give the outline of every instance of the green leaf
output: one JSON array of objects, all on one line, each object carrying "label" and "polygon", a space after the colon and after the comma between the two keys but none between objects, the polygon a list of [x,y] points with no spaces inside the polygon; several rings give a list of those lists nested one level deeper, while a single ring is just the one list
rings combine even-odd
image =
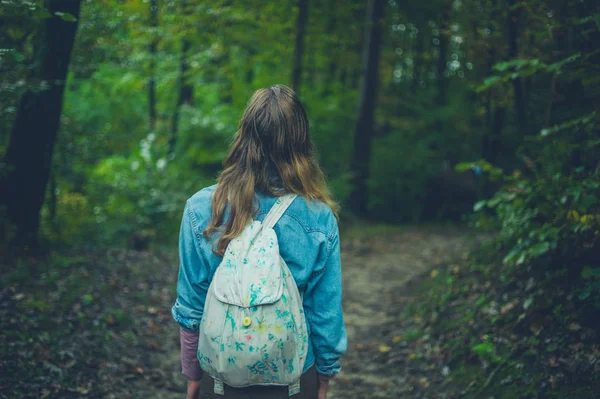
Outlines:
[{"label": "green leaf", "polygon": [[581,275],[583,279],[587,280],[595,278],[597,279],[600,278],[600,268],[592,268],[588,266],[586,266],[582,271]]},{"label": "green leaf", "polygon": [[576,53],[562,60],[547,66],[547,70],[550,72],[554,72],[560,69],[562,66],[572,62],[578,59],[581,55],[580,53]]},{"label": "green leaf", "polygon": [[494,76],[487,77],[481,85],[476,88],[476,92],[480,92],[484,91],[488,89],[498,82],[502,81],[501,77],[496,75],[492,75]]},{"label": "green leaf", "polygon": [[532,256],[533,257],[538,257],[544,254],[550,250],[550,243],[546,242],[542,242],[535,245],[528,250],[528,254]]},{"label": "green leaf", "polygon": [[86,305],[88,305],[92,303],[93,301],[93,296],[89,294],[87,294],[83,296],[83,303]]},{"label": "green leaf", "polygon": [[481,201],[476,202],[473,208],[474,211],[476,212],[480,210],[486,206],[487,206],[487,201],[483,200]]},{"label": "green leaf", "polygon": [[585,300],[590,297],[590,296],[592,292],[592,287],[587,286],[579,295],[578,298],[581,300]]},{"label": "green leaf", "polygon": [[74,22],[78,20],[70,13],[58,12],[59,11],[55,12],[55,15],[59,17],[63,20],[67,22]]}]

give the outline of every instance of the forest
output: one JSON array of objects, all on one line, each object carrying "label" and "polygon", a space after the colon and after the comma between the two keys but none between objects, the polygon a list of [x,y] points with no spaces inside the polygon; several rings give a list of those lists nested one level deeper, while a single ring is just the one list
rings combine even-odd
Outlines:
[{"label": "forest", "polygon": [[0,392],[2,398],[140,397],[159,398],[182,397],[184,379],[179,373],[177,327],[170,317],[177,275],[177,242],[184,202],[199,189],[214,184],[244,108],[255,89],[282,83],[298,92],[310,119],[310,132],[330,188],[341,207],[340,222],[345,291],[344,304],[350,345],[342,373],[332,383],[331,398],[595,398],[600,388],[600,4],[591,0],[276,0],[260,1],[238,0],[2,0],[0,4]]}]

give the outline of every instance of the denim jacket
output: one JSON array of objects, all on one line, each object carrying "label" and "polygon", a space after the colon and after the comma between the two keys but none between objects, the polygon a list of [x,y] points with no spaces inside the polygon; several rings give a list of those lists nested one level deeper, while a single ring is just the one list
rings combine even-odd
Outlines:
[{"label": "denim jacket", "polygon": [[[309,335],[309,347],[304,372],[314,364],[318,373],[325,376],[333,376],[341,370],[340,357],[346,352],[347,340],[342,311],[342,288],[339,235],[336,218],[328,206],[320,202],[297,197],[274,227],[278,237],[280,253],[290,270],[303,297],[303,302]],[[216,186],[211,186],[198,192],[187,201],[183,214],[179,242],[180,265],[177,289],[177,299],[172,309],[173,317],[183,329],[198,332],[208,288],[215,272],[222,258],[212,252],[216,241],[214,236],[207,240],[201,235],[212,217],[211,198]],[[262,221],[276,201],[276,197],[257,194],[257,220]]]}]

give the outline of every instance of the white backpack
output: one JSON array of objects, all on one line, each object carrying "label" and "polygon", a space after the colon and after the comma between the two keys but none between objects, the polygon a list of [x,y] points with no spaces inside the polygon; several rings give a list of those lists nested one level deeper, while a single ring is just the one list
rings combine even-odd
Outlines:
[{"label": "white backpack", "polygon": [[215,379],[214,393],[224,395],[223,383],[237,388],[255,385],[272,385],[289,386],[289,396],[300,392],[300,379],[307,354],[308,336],[301,296],[294,279],[279,252],[278,240],[273,227],[297,195],[285,195],[278,199],[262,223],[255,220],[247,226],[241,234],[230,242],[209,287],[200,326],[198,357],[202,369]]}]

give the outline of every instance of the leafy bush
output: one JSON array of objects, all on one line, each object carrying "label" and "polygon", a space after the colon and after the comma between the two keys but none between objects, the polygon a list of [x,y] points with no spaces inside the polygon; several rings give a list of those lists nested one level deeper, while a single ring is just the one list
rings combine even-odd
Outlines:
[{"label": "leafy bush", "polygon": [[[484,162],[459,165],[460,169],[480,167],[494,176],[503,176],[504,185],[492,198],[476,203],[475,210],[482,214],[482,220],[489,222],[489,211],[493,212],[499,232],[500,243],[507,253],[503,262],[511,268],[525,265],[554,268],[567,269],[569,275],[578,277],[571,280],[575,289],[580,291],[580,299],[593,301],[600,307],[599,261],[598,250],[600,243],[600,168],[598,164],[600,157],[600,141],[598,134],[598,114],[594,113],[541,131],[539,135],[532,137],[524,147],[522,154],[527,166],[526,170],[517,170],[508,175]],[[580,277],[584,279],[583,288],[577,287]]]},{"label": "leafy bush", "polygon": [[56,210],[54,215],[50,215],[49,207],[43,208],[42,217],[48,221],[42,224],[42,232],[45,237],[51,240],[54,244],[63,243],[67,243],[71,245],[88,243],[90,239],[94,239],[93,228],[94,230],[94,222],[88,197],[78,192],[73,192],[66,189],[57,189],[55,194],[56,196]]},{"label": "leafy bush", "polygon": [[[178,231],[176,225],[187,196],[186,190],[190,185],[169,162],[166,158],[157,156],[154,134],[149,134],[146,138],[140,141],[139,149],[130,156],[112,156],[104,159],[95,167],[91,174],[91,183],[88,188],[94,208],[95,221],[103,226],[102,240],[108,242],[125,239],[146,241],[152,238],[160,237],[162,232]],[[175,238],[170,234],[171,241]]]}]

